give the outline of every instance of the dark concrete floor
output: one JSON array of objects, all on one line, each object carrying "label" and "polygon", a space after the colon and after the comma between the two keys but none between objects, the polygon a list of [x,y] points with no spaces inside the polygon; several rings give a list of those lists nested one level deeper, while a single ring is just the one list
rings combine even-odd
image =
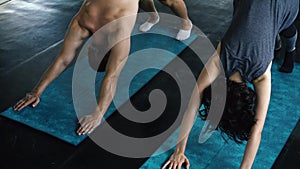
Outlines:
[{"label": "dark concrete floor", "polygon": [[[0,0],[0,101],[0,110],[2,111],[11,106],[27,92],[31,89],[38,80],[40,76],[54,58],[59,49],[60,45],[69,22],[79,8],[82,1],[78,1],[68,0],[64,1],[54,0],[50,1],[40,0]],[[0,144],[0,168],[3,169],[50,169],[65,168],[70,169],[117,168],[138,168],[145,162],[146,158],[142,159],[131,159],[118,156],[110,153],[100,148],[88,139],[77,147],[72,146],[53,137],[10,120],[0,117],[0,131],[1,135]],[[213,0],[209,1],[191,0],[186,0],[190,16],[195,25],[201,29],[211,40],[214,45],[218,43],[230,23],[232,4],[231,0]],[[299,137],[300,124],[298,124],[273,167],[276,168],[294,168],[299,165],[299,147],[300,142]],[[160,87],[168,87],[164,91],[174,96],[171,85],[166,81],[167,77],[163,74],[159,74],[132,99],[141,101],[143,97],[140,93],[151,90],[151,88],[159,84],[163,79],[166,83]],[[191,52],[187,50],[181,54],[194,71],[195,75],[199,74],[199,67],[200,61],[195,58]],[[113,125],[118,126],[120,115],[116,113],[107,120]],[[146,133],[150,132],[142,128],[123,132]],[[158,11],[170,13],[170,10],[157,3]],[[144,102],[138,102],[137,105],[143,107]],[[170,108],[167,113],[173,112]],[[298,29],[300,27],[297,21]]]},{"label": "dark concrete floor", "polygon": [[274,169],[291,168],[299,168],[300,164],[299,160],[300,156],[300,120],[299,120],[296,127],[294,129],[289,138],[289,139],[283,148],[280,154],[275,162],[273,166]]}]

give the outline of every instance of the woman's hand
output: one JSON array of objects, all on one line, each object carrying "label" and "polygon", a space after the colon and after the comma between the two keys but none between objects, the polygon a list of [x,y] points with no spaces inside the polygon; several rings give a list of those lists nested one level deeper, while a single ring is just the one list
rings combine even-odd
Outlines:
[{"label": "woman's hand", "polygon": [[168,166],[170,167],[167,169],[181,169],[182,166],[185,162],[186,166],[186,169],[187,169],[191,166],[190,165],[188,158],[182,153],[178,153],[174,152],[169,159],[164,165],[162,168],[163,169],[164,169]]},{"label": "woman's hand", "polygon": [[31,104],[32,104],[32,107],[36,107],[40,101],[39,95],[38,95],[34,92],[29,92],[31,93],[27,93],[25,97],[20,100],[20,101],[16,103],[14,107],[13,107],[15,111],[19,111],[26,107],[27,106]]}]

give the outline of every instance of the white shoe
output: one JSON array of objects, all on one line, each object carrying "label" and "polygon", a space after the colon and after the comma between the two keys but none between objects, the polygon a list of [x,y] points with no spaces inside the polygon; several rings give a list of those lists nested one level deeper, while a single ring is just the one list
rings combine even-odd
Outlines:
[{"label": "white shoe", "polygon": [[140,24],[139,30],[142,32],[146,32],[150,30],[153,26],[159,22],[160,18],[158,16],[158,19],[153,23],[152,23],[148,21],[147,21],[141,25]]},{"label": "white shoe", "polygon": [[190,22],[191,28],[187,30],[182,29],[181,28],[177,34],[176,39],[182,41],[188,39],[190,36],[193,25],[191,21]]}]

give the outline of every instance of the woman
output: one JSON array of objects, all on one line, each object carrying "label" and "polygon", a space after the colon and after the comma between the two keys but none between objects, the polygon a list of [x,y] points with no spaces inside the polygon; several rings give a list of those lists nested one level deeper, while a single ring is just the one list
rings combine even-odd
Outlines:
[{"label": "woman", "polygon": [[[293,30],[293,24],[298,12],[299,0],[270,0],[266,1],[258,0],[234,0],[234,12],[231,24],[225,35],[219,45],[216,52],[207,63],[197,80],[197,85],[194,91],[183,119],[179,138],[184,138],[179,140],[175,151],[162,168],[179,169],[184,163],[187,169],[190,165],[188,159],[184,154],[191,126],[186,130],[186,126],[191,125],[202,100],[205,110],[200,112],[201,118],[206,119],[208,110],[210,106],[209,91],[209,86],[220,73],[223,66],[227,80],[227,93],[224,111],[218,129],[236,142],[239,143],[245,140],[248,141],[240,167],[250,169],[253,163],[258,149],[271,95],[271,66],[274,55],[275,43],[277,35],[281,32],[286,35],[288,34],[287,54],[284,63],[280,69],[283,72],[290,72],[295,53],[295,38],[297,35]],[[246,81],[254,84],[254,91],[246,85]]]}]

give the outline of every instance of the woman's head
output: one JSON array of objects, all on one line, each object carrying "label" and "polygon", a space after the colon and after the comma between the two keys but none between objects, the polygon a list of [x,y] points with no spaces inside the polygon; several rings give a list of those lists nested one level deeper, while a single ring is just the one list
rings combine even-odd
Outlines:
[{"label": "woman's head", "polygon": [[[254,91],[244,83],[237,83],[233,81],[228,80],[227,85],[227,93],[225,106],[223,114],[220,122],[217,129],[221,131],[223,137],[225,133],[229,138],[233,140],[237,143],[242,143],[242,141],[249,139],[252,126],[255,124],[255,114],[254,107],[256,100],[256,95]],[[207,117],[210,106],[211,100],[211,91],[210,87],[205,90],[203,96],[202,102],[204,106],[204,109],[200,110],[200,116],[204,121]]]}]

